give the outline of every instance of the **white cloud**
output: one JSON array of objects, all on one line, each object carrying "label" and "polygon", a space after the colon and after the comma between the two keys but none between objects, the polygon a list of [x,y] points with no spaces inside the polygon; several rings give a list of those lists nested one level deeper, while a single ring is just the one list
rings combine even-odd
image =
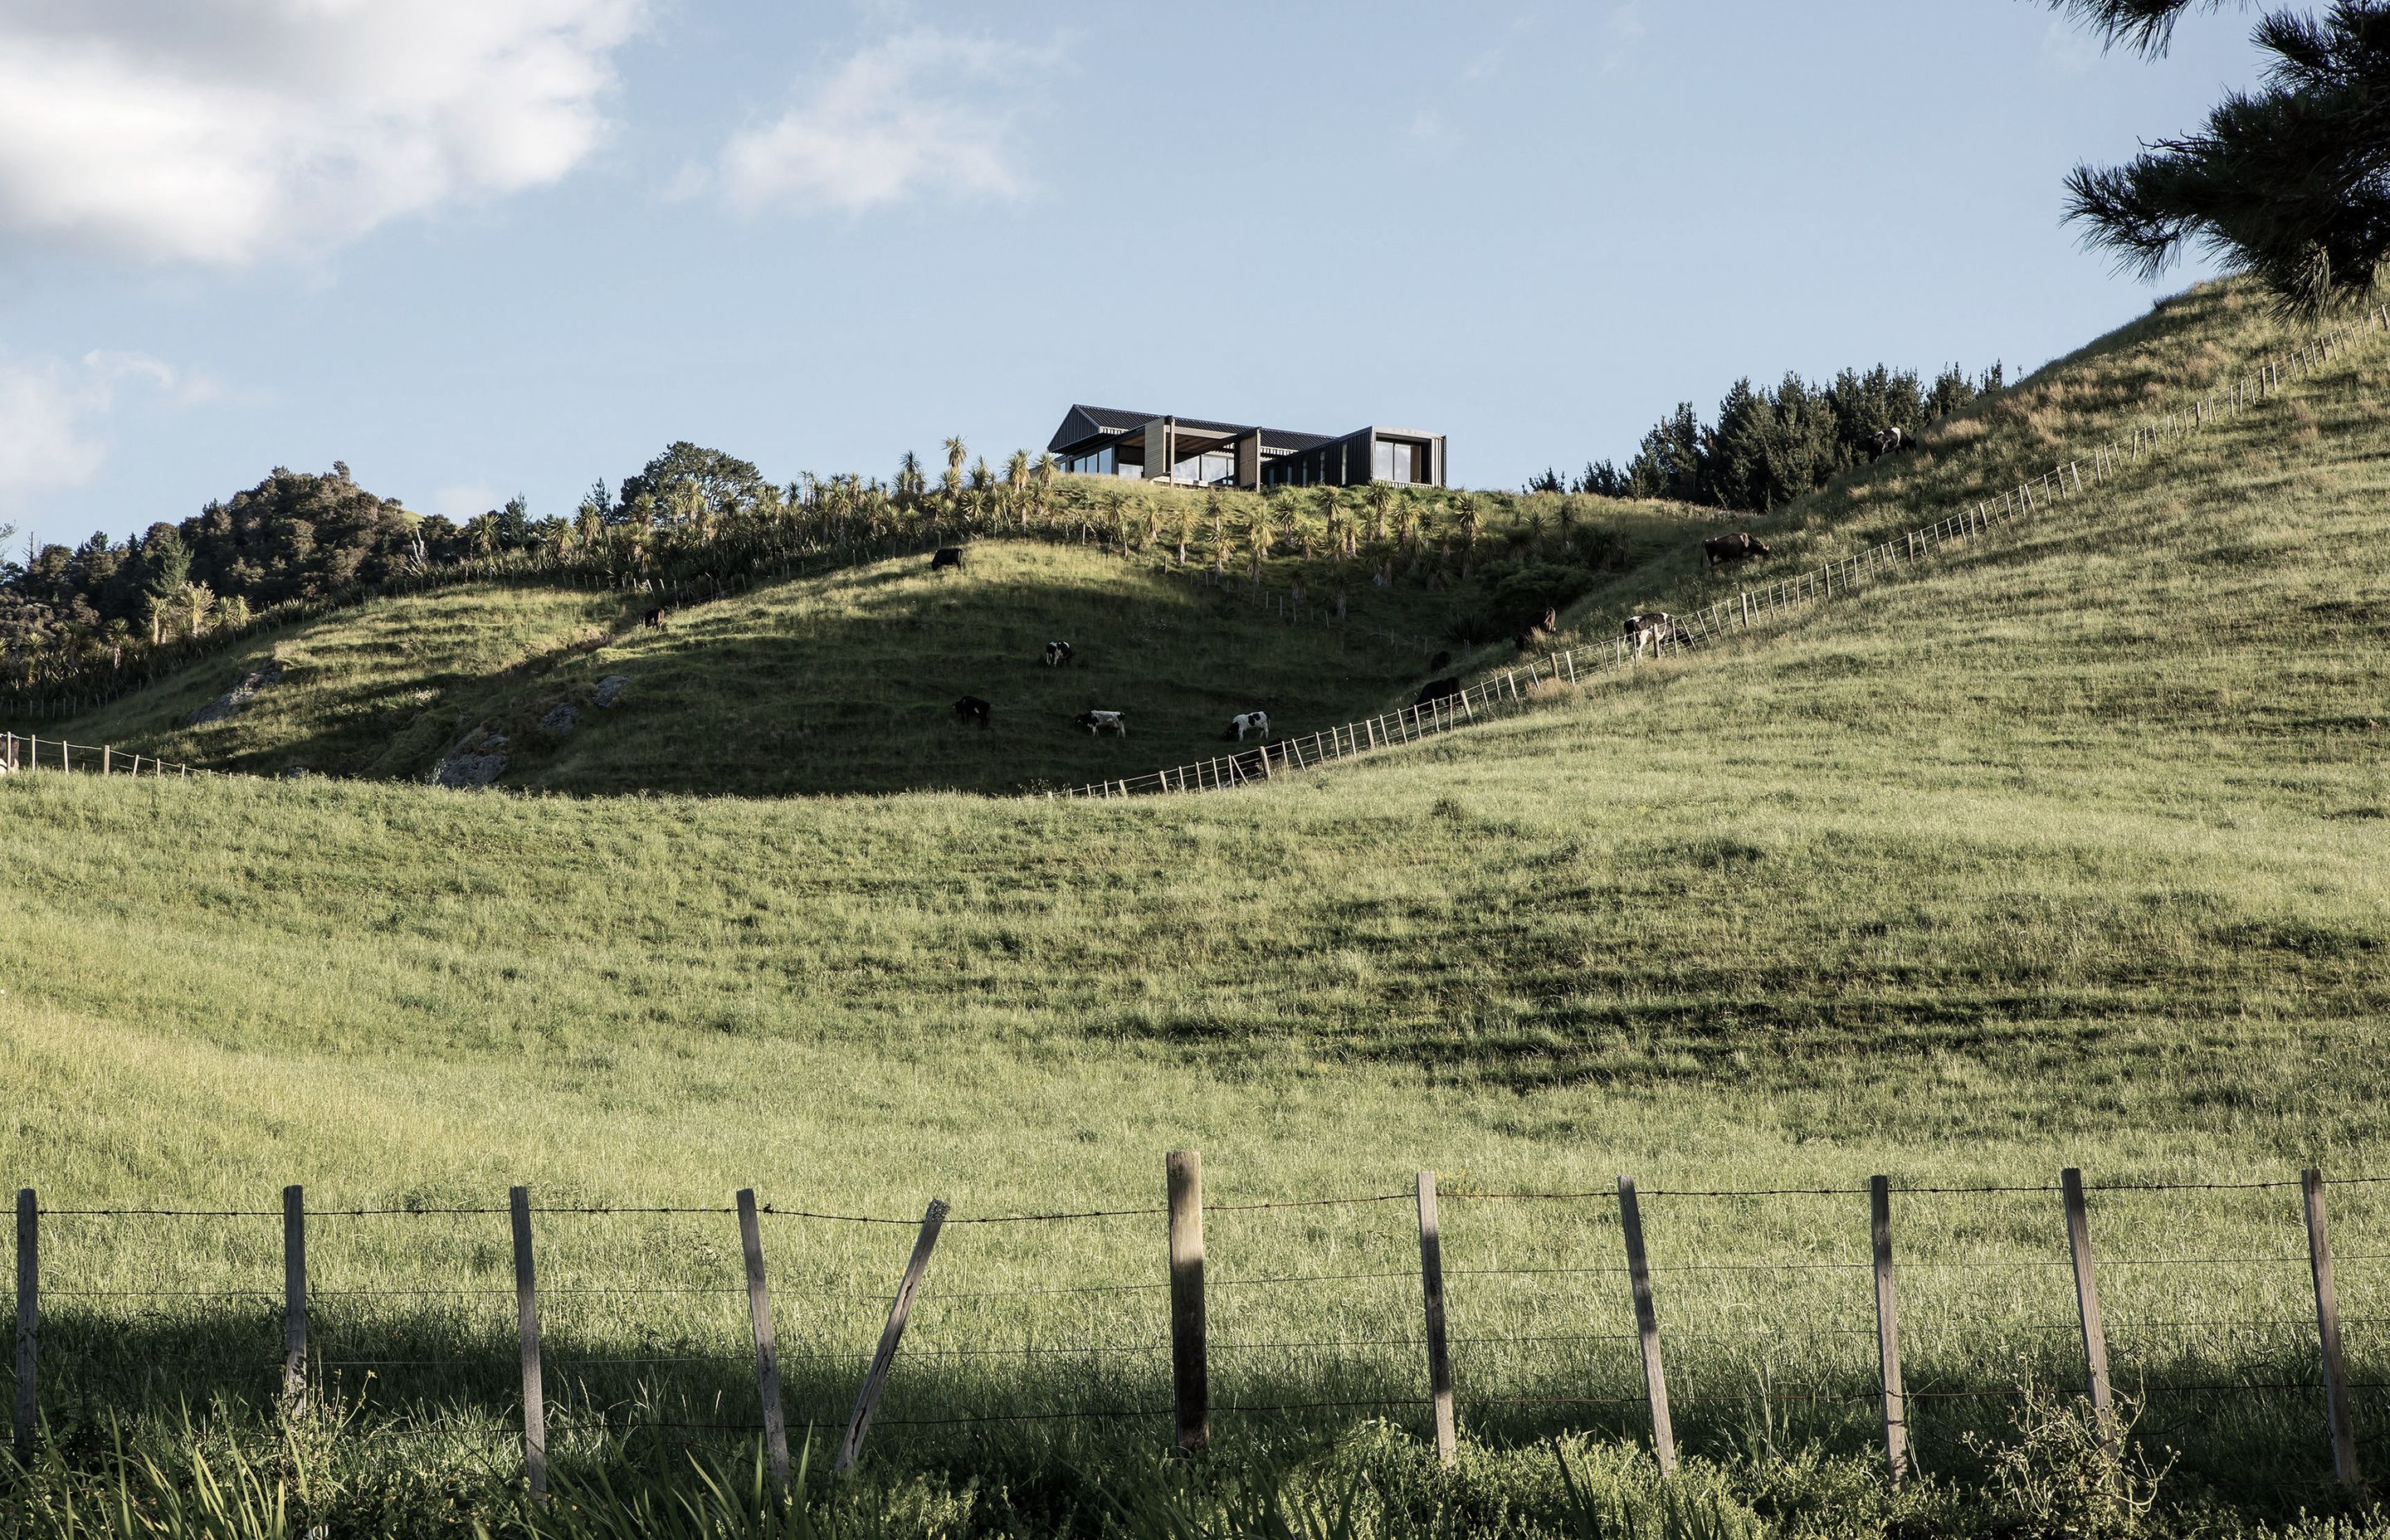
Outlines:
[{"label": "white cloud", "polygon": [[0,0],[0,232],[148,259],[243,264],[277,250],[314,250],[454,199],[510,193],[560,179],[591,151],[608,126],[600,104],[612,81],[610,55],[637,26],[647,0]]},{"label": "white cloud", "polygon": [[58,359],[0,360],[0,422],[7,426],[0,437],[0,516],[18,512],[31,494],[89,483],[104,463],[108,448],[101,425],[127,388],[141,390],[174,405],[190,404],[215,398],[217,387],[204,377],[186,377],[160,360],[140,353],[92,352],[72,365]]},{"label": "white cloud", "polygon": [[773,204],[860,211],[925,194],[1002,200],[1026,196],[1033,185],[1017,161],[1015,140],[1022,100],[1063,64],[1059,45],[1036,47],[918,27],[863,48],[774,120],[731,136],[708,178],[733,205],[751,210]]}]

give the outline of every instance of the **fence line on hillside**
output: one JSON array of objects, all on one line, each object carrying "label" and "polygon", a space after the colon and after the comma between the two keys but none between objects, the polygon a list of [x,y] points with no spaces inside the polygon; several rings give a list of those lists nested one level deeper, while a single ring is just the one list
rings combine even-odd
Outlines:
[{"label": "fence line on hillside", "polygon": [[[44,770],[102,775],[115,774],[187,776],[194,773],[193,766],[105,746],[78,745],[63,739],[45,739],[36,736],[0,732],[0,775]],[[214,773],[201,768],[198,773],[206,775]]]},{"label": "fence line on hillside", "polygon": [[[2080,1341],[2079,1387],[2113,1458],[2120,1450],[2119,1393],[2143,1405],[2214,1393],[2302,1392],[2319,1399],[2317,1438],[2345,1486],[2361,1486],[2351,1394],[2390,1385],[2350,1378],[2343,1327],[2390,1326],[2390,1317],[2341,1313],[2335,1264],[2390,1264],[2390,1232],[2336,1254],[2327,1215],[2327,1193],[2390,1183],[2381,1174],[2229,1182],[2088,1182],[2076,1167],[2044,1184],[1901,1185],[1880,1174],[1855,1187],[1642,1188],[1623,1174],[1613,1189],[1440,1191],[1431,1170],[1402,1190],[1266,1202],[1206,1202],[1200,1153],[1178,1150],[1165,1161],[1164,1203],[1063,1213],[959,1214],[933,1200],[919,1217],[816,1213],[762,1204],[750,1187],[726,1205],[539,1205],[518,1185],[503,1205],[308,1207],[303,1187],[285,1187],[278,1208],[44,1207],[32,1187],[17,1193],[14,1444],[20,1459],[32,1455],[43,1425],[45,1299],[263,1301],[278,1306],[278,1347],[271,1366],[283,1415],[297,1418],[325,1397],[331,1370],[450,1364],[450,1359],[329,1355],[311,1328],[319,1303],[354,1299],[513,1299],[520,1392],[516,1426],[532,1490],[544,1489],[547,1432],[571,1421],[547,1412],[546,1371],[659,1365],[752,1368],[755,1420],[602,1418],[604,1431],[732,1433],[757,1440],[782,1488],[790,1473],[783,1363],[859,1364],[860,1351],[779,1349],[763,1224],[890,1226],[913,1235],[877,1345],[856,1387],[837,1462],[842,1473],[861,1457],[873,1426],[952,1427],[1101,1418],[1168,1418],[1182,1451],[1208,1445],[1213,1418],[1346,1409],[1421,1413],[1445,1465],[1456,1461],[1459,1407],[1637,1407],[1641,1436],[1664,1471],[1677,1461],[1671,1407],[1875,1404],[1874,1438],[1895,1485],[1916,1470],[1911,1403],[2018,1399],[2024,1385],[1909,1384],[1903,1377],[1898,1279],[2004,1269],[2064,1270],[2075,1294],[2073,1318],[2024,1325]],[[161,1220],[280,1220],[281,1274],[248,1289],[114,1290],[62,1286],[42,1262],[45,1224]],[[879,1401],[900,1365],[1039,1354],[1170,1361],[1170,1404],[880,1418]],[[1166,1219],[1159,1277],[1073,1287],[929,1291],[926,1284],[943,1230],[976,1225],[1046,1226],[1123,1217]],[[326,1289],[309,1275],[308,1221],[503,1216],[511,1229],[512,1287]],[[538,1230],[563,1221],[630,1215],[736,1219],[742,1268],[723,1287],[598,1288],[543,1284],[535,1257]],[[1263,1273],[1207,1274],[1204,1217],[1279,1209],[1407,1204],[1416,1216],[1417,1265],[1300,1264]],[[2119,1194],[2274,1194],[2287,1231],[2294,1188],[2305,1254],[2139,1256],[2094,1248],[2092,1199]],[[638,1356],[569,1356],[542,1338],[541,1307],[578,1298],[743,1296],[752,1356],[640,1350]],[[919,1300],[1021,1301],[1056,1293],[1115,1296],[1142,1310],[1150,1328],[1137,1341],[905,1348],[906,1327]],[[1653,1261],[1645,1205],[1657,1203],[1663,1240],[1677,1204],[1780,1201],[1789,1197],[1850,1200],[1844,1251]],[[2226,1380],[2134,1385],[2109,1366],[2110,1331],[2198,1326],[2311,1329],[2311,1373],[2252,1379],[2248,1364],[2223,1366]],[[2165,1320],[2110,1322],[2100,1307],[2101,1272],[2194,1267],[2294,1267],[2305,1264],[2313,1314],[2213,1316],[2192,1301]],[[1666,1355],[1750,1332],[1780,1338],[1804,1332],[1867,1340],[1870,1362],[1854,1388],[1758,1386],[1755,1395],[1689,1392]],[[1361,1337],[1330,1319],[1291,1341],[1212,1340],[1206,1309],[1222,1291],[1304,1288],[1321,1299],[1352,1294],[1322,1286],[1387,1281],[1417,1286],[1418,1332]],[[1867,1319],[1799,1328],[1672,1316],[1664,1332],[1660,1303],[1702,1275],[1844,1275],[1870,1290]],[[1358,1349],[1399,1350],[1414,1377],[1411,1392],[1267,1402],[1214,1397],[1210,1373],[1218,1354]],[[1616,1256],[1526,1266],[1459,1248],[1448,1267],[1441,1205],[1595,1205],[1590,1222],[1617,1227]],[[2049,1255],[1985,1254],[1938,1262],[1895,1251],[1895,1221],[1912,1200],[2051,1199]],[[1453,1283],[1467,1296],[1494,1278],[1598,1284],[1631,1308],[1632,1330],[1482,1334],[1448,1330]],[[1477,1372],[1502,1346],[1566,1343],[1634,1344],[1642,1395],[1519,1395],[1479,1391]],[[787,1291],[805,1300],[890,1297],[807,1283]],[[495,1247],[469,1244],[495,1269]]]},{"label": "fence line on hillside", "polygon": [[1946,547],[1976,540],[2047,506],[2080,495],[2166,445],[2270,399],[2342,353],[2359,333],[2390,329],[2390,305],[2281,353],[2262,357],[2231,381],[1994,498],[1981,499],[1937,521],[1761,588],[1745,590],[1682,616],[1664,616],[1651,635],[1552,652],[1490,672],[1476,683],[1421,697],[1411,706],[1212,758],[1133,776],[1084,784],[1048,796],[1096,798],[1228,789],[1394,746],[1528,707],[1534,691],[1635,668],[1648,645],[1656,656],[1709,648],[1734,634],[1767,624],[1804,606],[1824,603],[1854,587],[1925,561]]}]

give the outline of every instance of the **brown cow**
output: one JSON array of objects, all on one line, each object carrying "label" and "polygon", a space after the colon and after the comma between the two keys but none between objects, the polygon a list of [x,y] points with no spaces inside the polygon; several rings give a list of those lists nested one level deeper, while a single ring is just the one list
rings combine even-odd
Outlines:
[{"label": "brown cow", "polygon": [[1772,554],[1768,546],[1749,533],[1738,533],[1707,538],[1703,541],[1706,565],[1712,567]]}]

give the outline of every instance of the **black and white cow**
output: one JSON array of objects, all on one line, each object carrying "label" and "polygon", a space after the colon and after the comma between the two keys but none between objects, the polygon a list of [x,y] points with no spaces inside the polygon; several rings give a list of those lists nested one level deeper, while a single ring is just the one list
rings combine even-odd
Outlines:
[{"label": "black and white cow", "polygon": [[1109,732],[1124,738],[1127,732],[1124,712],[1116,711],[1089,710],[1073,718],[1074,724],[1086,727],[1092,736]]},{"label": "black and white cow", "polygon": [[1266,712],[1257,710],[1234,716],[1229,723],[1229,731],[1235,741],[1243,742],[1249,731],[1258,734],[1266,743],[1269,734],[1269,720]]},{"label": "black and white cow", "polygon": [[1690,638],[1673,616],[1664,611],[1653,611],[1631,615],[1625,623],[1625,636],[1634,655],[1639,657],[1649,648],[1662,651],[1670,644],[1681,645]]},{"label": "black and white cow", "polygon": [[961,547],[940,547],[933,554],[931,571],[934,571],[948,568],[960,571],[963,565],[963,551]]},{"label": "black and white cow", "polygon": [[1914,446],[1916,441],[1913,436],[1895,427],[1886,429],[1867,438],[1863,443],[1869,452],[1870,463],[1873,463],[1883,456]]},{"label": "black and white cow", "polygon": [[956,702],[953,709],[958,720],[966,723],[974,721],[983,729],[991,727],[991,704],[976,696],[966,695]]},{"label": "black and white cow", "polygon": [[1044,650],[1044,662],[1049,666],[1055,666],[1069,662],[1073,655],[1073,644],[1060,640],[1047,642]]}]

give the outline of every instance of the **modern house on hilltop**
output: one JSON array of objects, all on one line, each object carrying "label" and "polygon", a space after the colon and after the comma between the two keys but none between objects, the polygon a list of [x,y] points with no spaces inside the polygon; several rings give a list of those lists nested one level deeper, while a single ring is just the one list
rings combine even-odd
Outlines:
[{"label": "modern house on hilltop", "polygon": [[1446,484],[1445,436],[1370,426],[1341,437],[1073,404],[1048,446],[1066,472],[1251,490],[1292,485],[1348,486],[1379,482],[1442,487]]}]

